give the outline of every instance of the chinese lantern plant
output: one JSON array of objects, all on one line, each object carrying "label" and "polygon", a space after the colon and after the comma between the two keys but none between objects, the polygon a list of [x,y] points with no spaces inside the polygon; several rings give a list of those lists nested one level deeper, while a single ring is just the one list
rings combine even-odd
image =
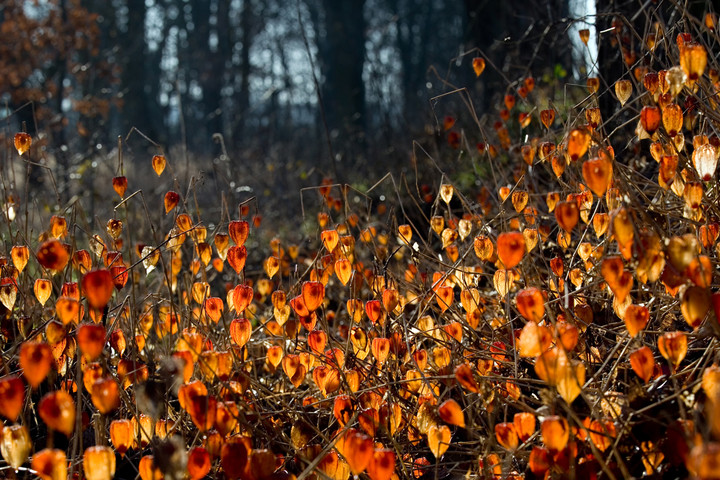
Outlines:
[{"label": "chinese lantern plant", "polygon": [[[143,478],[222,477],[278,480],[308,474],[343,480],[356,476],[379,480],[417,478],[429,474],[507,477],[575,475],[703,477],[708,466],[717,464],[720,433],[717,351],[719,299],[717,269],[720,258],[716,168],[720,143],[713,129],[714,91],[720,87],[712,17],[689,23],[698,29],[659,42],[659,23],[631,30],[619,18],[610,25],[613,34],[599,37],[629,62],[620,78],[611,78],[605,65],[559,100],[544,76],[503,72],[504,84],[486,118],[469,125],[462,112],[444,112],[439,115],[437,155],[431,174],[415,157],[416,188],[391,187],[380,203],[359,210],[348,187],[327,178],[318,182],[315,209],[291,241],[246,201],[213,217],[196,187],[179,185],[171,156],[154,152],[145,159],[154,184],[141,195],[132,193],[141,180],[134,169],[122,168],[104,183],[115,208],[98,223],[69,206],[38,220],[40,236],[22,232],[21,219],[7,220],[11,238],[0,260],[0,309],[4,375],[0,380],[0,414],[6,419],[1,453],[9,469],[31,467],[45,478],[63,478],[81,467],[88,478],[110,478],[127,470]],[[485,82],[496,65],[477,51],[457,68],[466,68],[475,82]],[[18,159],[34,157],[29,133],[14,138]],[[589,45],[590,31],[580,31],[580,40]]]}]

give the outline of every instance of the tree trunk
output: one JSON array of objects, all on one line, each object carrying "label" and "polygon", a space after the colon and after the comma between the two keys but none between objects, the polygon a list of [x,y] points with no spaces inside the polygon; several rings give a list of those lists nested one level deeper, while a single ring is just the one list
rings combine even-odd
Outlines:
[{"label": "tree trunk", "polygon": [[567,18],[569,14],[569,0],[552,0],[535,4],[519,0],[508,0],[501,2],[489,2],[485,0],[464,0],[467,17],[466,52],[478,47],[486,57],[487,65],[480,82],[476,82],[481,108],[487,108],[493,99],[488,98],[488,92],[500,96],[510,87],[509,82],[514,82],[530,75],[540,76],[549,68],[553,74],[557,65],[568,71],[572,63],[572,50],[567,31]]},{"label": "tree trunk", "polygon": [[[128,133],[133,126],[152,139],[161,142],[165,140],[165,129],[162,120],[157,113],[157,97],[159,77],[157,73],[158,64],[151,65],[148,59],[145,31],[146,7],[145,0],[127,0],[128,14],[127,28],[123,36],[123,44],[126,50],[123,64],[122,83],[125,87],[123,98],[124,104],[122,113],[124,133]],[[148,72],[154,72],[151,76]]]},{"label": "tree trunk", "polygon": [[338,139],[333,145],[334,152],[342,157],[350,157],[353,164],[357,165],[360,158],[364,156],[366,119],[365,100],[365,87],[363,76],[365,57],[366,23],[364,17],[364,0],[341,2],[334,0],[323,0],[324,18],[324,37],[319,39],[320,66],[322,74],[322,95],[327,125],[330,130],[332,139]]}]

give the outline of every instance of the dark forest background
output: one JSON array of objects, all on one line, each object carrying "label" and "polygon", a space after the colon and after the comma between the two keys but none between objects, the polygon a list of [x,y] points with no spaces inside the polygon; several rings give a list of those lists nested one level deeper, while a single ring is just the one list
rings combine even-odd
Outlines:
[{"label": "dark forest background", "polygon": [[[588,48],[577,42],[577,30],[597,24],[597,32],[603,32],[620,13],[645,24],[636,14],[644,3],[636,0],[597,1],[596,14],[586,15],[589,6],[574,0],[529,1],[445,0],[423,1],[398,0],[5,0],[0,7],[0,106],[6,152],[10,152],[11,137],[22,126],[35,137],[38,162],[57,167],[57,182],[62,193],[72,193],[72,180],[81,180],[99,168],[97,158],[115,159],[118,136],[125,140],[126,161],[164,152],[172,165],[191,165],[223,175],[232,189],[248,183],[268,194],[294,189],[293,178],[332,177],[337,181],[356,182],[408,167],[413,140],[425,146],[439,161],[443,117],[473,118],[472,134],[478,141],[491,134],[482,127],[498,114],[505,93],[512,92],[530,75],[547,87],[561,89],[571,79],[584,88],[593,46],[600,44],[600,61],[623,68],[620,48],[605,49],[594,35]],[[485,72],[476,80],[471,64],[478,55],[488,60]],[[558,92],[544,90],[536,105],[558,97]],[[31,181],[42,181],[42,169],[35,169]],[[117,171],[119,162],[107,160],[108,169]]]}]

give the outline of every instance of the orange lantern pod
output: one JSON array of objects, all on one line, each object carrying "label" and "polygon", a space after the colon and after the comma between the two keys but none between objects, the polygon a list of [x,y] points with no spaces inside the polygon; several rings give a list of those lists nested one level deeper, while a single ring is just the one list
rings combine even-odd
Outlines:
[{"label": "orange lantern pod", "polygon": [[486,235],[480,235],[475,237],[473,245],[476,256],[483,261],[488,260],[491,258],[494,252],[494,247],[492,242]]},{"label": "orange lantern pod", "polygon": [[222,299],[217,297],[210,297],[206,298],[203,304],[203,309],[205,313],[214,323],[218,323],[223,314],[224,308],[224,304]]},{"label": "orange lantern pod", "polygon": [[679,132],[680,134],[683,124],[683,115],[682,108],[674,103],[665,106],[662,113],[662,120],[664,128],[670,137],[675,137]]},{"label": "orange lantern pod", "polygon": [[227,254],[227,259],[229,264],[238,275],[244,269],[247,257],[247,250],[245,246],[238,246],[236,245],[229,248]]},{"label": "orange lantern pod", "polygon": [[646,383],[652,376],[655,369],[655,360],[649,347],[644,346],[630,353],[630,361],[633,371]]},{"label": "orange lantern pod", "polygon": [[613,172],[613,168],[612,161],[606,157],[600,157],[587,160],[583,164],[582,170],[583,178],[592,192],[599,197],[602,197],[606,192],[612,180]]},{"label": "orange lantern pod", "polygon": [[610,223],[610,218],[608,214],[603,212],[597,212],[593,217],[593,228],[595,232],[597,237],[600,237],[606,233]]},{"label": "orange lantern pod", "polygon": [[185,405],[185,409],[190,415],[192,421],[199,431],[204,432],[212,428],[215,424],[217,409],[217,401],[212,395],[202,394],[196,394],[191,391],[186,400]]},{"label": "orange lantern pod", "polygon": [[228,302],[233,307],[237,314],[242,314],[251,303],[254,297],[254,292],[251,286],[244,284],[239,284],[232,291],[228,293]]},{"label": "orange lantern pod", "polygon": [[644,106],[641,111],[641,124],[643,128],[647,133],[651,135],[659,128],[661,120],[661,114],[659,108],[654,106]]},{"label": "orange lantern pod", "polygon": [[80,318],[82,318],[84,311],[78,300],[71,297],[62,296],[55,302],[56,314],[57,317],[65,326],[72,322],[77,323]]},{"label": "orange lantern pod", "polygon": [[695,83],[703,74],[707,64],[707,52],[704,46],[693,42],[689,44],[685,43],[681,49],[680,47],[680,65],[687,78],[687,85],[692,88]]},{"label": "orange lantern pod", "polygon": [[51,238],[59,239],[67,236],[67,219],[63,216],[53,215],[51,218],[48,233]]},{"label": "orange lantern pod", "polygon": [[26,461],[32,448],[32,442],[27,427],[23,425],[13,425],[2,428],[2,435],[0,441],[0,451],[3,457],[12,468],[17,472],[19,467]]},{"label": "orange lantern pod", "polygon": [[297,388],[303,381],[307,372],[307,368],[300,363],[300,359],[298,355],[285,355],[282,360],[283,370],[290,380],[293,385]]},{"label": "orange lantern pod", "polygon": [[590,144],[591,140],[590,134],[586,128],[576,128],[571,131],[568,138],[567,147],[567,152],[571,160],[572,161],[576,161],[582,157],[586,152]]},{"label": "orange lantern pod", "polygon": [[427,442],[429,447],[435,458],[439,460],[449,447],[451,439],[451,430],[445,425],[437,426],[439,425],[432,425],[428,428],[427,435]]},{"label": "orange lantern pod", "polygon": [[13,264],[18,271],[18,274],[22,272],[27,264],[29,259],[29,248],[24,245],[20,246],[13,246],[11,250],[11,256]]},{"label": "orange lantern pod", "polygon": [[268,347],[266,357],[267,361],[276,368],[277,368],[280,363],[282,359],[284,354],[281,346],[276,345]]},{"label": "orange lantern pod", "polygon": [[219,257],[223,261],[225,260],[229,246],[229,235],[224,233],[217,233],[214,238],[214,244]]},{"label": "orange lantern pod", "polygon": [[691,261],[686,270],[687,275],[696,286],[706,288],[711,286],[713,270],[711,259],[705,255],[701,255],[696,257]]},{"label": "orange lantern pod", "polygon": [[537,357],[534,368],[537,375],[542,380],[553,386],[557,384],[562,377],[566,376],[567,371],[570,370],[570,363],[564,350],[556,346],[546,351]]},{"label": "orange lantern pod", "polygon": [[643,80],[643,84],[647,90],[651,95],[655,95],[658,90],[660,82],[659,81],[659,77],[657,73],[653,72],[649,72],[644,75]]},{"label": "orange lantern pod", "polygon": [[647,326],[649,319],[649,311],[647,307],[638,305],[631,305],[626,308],[625,312],[624,321],[627,329],[631,337],[634,337]]},{"label": "orange lantern pod", "polygon": [[114,476],[116,468],[116,461],[115,454],[110,447],[100,446],[94,446],[86,449],[83,456],[83,465],[85,477],[89,480],[111,480]]},{"label": "orange lantern pod", "polygon": [[548,211],[551,213],[554,211],[557,205],[560,200],[560,193],[558,192],[549,192],[546,197],[546,203],[548,207]]},{"label": "orange lantern pod", "polygon": [[67,466],[68,464],[65,452],[58,449],[44,449],[34,454],[31,463],[31,467],[42,480],[67,480]]},{"label": "orange lantern pod", "polygon": [[241,247],[244,245],[249,235],[249,223],[246,221],[231,221],[228,226],[228,232],[230,237],[236,245],[236,246]]},{"label": "orange lantern pod", "polygon": [[585,112],[585,116],[589,126],[592,129],[596,129],[602,123],[601,113],[600,109],[596,107],[591,108],[586,108]]},{"label": "orange lantern pod", "polygon": [[337,395],[333,403],[333,415],[340,425],[342,426],[346,425],[353,415],[355,410],[352,400],[348,395]]},{"label": "orange lantern pod", "polygon": [[35,280],[33,289],[36,298],[40,304],[44,306],[50,296],[52,292],[52,284],[50,280],[39,278]]},{"label": "orange lantern pod", "polygon": [[150,443],[153,430],[153,420],[149,415],[141,414],[138,416],[134,416],[131,420],[131,422],[136,439],[133,440],[134,448],[138,447],[143,448],[147,447]]},{"label": "orange lantern pod", "polygon": [[338,244],[339,239],[339,235],[336,229],[330,230],[323,230],[321,233],[321,239],[324,246],[328,252],[332,252]]},{"label": "orange lantern pod", "polygon": [[598,92],[600,85],[600,81],[598,77],[589,77],[586,82],[586,85],[588,89],[589,93],[593,94]]},{"label": "orange lantern pod", "polygon": [[75,404],[70,394],[62,390],[58,390],[45,395],[40,402],[38,408],[38,413],[43,421],[50,429],[58,431],[69,437],[72,433],[75,427],[75,417],[76,413]]},{"label": "orange lantern pod", "polygon": [[484,59],[480,57],[477,57],[472,60],[472,65],[474,72],[476,75],[476,77],[479,77],[483,72],[485,68],[486,64]]},{"label": "orange lantern pod", "polygon": [[518,122],[521,128],[527,128],[531,122],[532,118],[531,114],[525,112],[521,112],[518,116]]},{"label": "orange lantern pod", "polygon": [[687,353],[687,337],[685,333],[677,331],[663,334],[658,340],[658,348],[662,356],[670,363],[674,370],[676,369],[685,357]]},{"label": "orange lantern pod", "polygon": [[49,345],[43,342],[33,342],[25,341],[20,348],[19,361],[20,367],[26,380],[31,387],[35,388],[42,383],[52,368],[53,360],[52,350]]},{"label": "orange lantern pod", "polygon": [[619,246],[625,246],[632,243],[634,236],[634,226],[631,213],[629,210],[623,207],[615,211],[612,217],[612,225],[613,229],[612,232]]},{"label": "orange lantern pod", "polygon": [[383,365],[387,359],[389,355],[390,351],[390,340],[386,338],[373,338],[371,345],[371,349],[373,356],[377,361],[379,365]]},{"label": "orange lantern pod", "polygon": [[211,460],[209,452],[203,447],[197,446],[192,448],[191,448],[188,454],[188,459],[187,466],[188,474],[191,480],[199,480],[207,476],[211,468]]},{"label": "orange lantern pod", "polygon": [[140,476],[141,480],[163,480],[163,475],[159,468],[154,465],[154,455],[144,455],[140,460],[138,466],[138,472]]},{"label": "orange lantern pod", "polygon": [[534,414],[529,412],[522,412],[520,413],[516,413],[513,418],[513,423],[519,439],[524,442],[528,440],[536,430],[536,418]]},{"label": "orange lantern pod", "polygon": [[69,254],[63,244],[56,239],[49,239],[39,246],[36,256],[40,265],[49,270],[58,271],[63,269],[67,264],[69,260]]},{"label": "orange lantern pod", "polygon": [[590,36],[590,32],[589,29],[580,29],[578,33],[580,39],[587,47]]},{"label": "orange lantern pod", "polygon": [[693,164],[700,177],[703,181],[710,181],[713,177],[717,164],[716,148],[712,145],[708,143],[696,147],[692,154],[692,158]]},{"label": "orange lantern pod", "polygon": [[124,333],[121,329],[115,329],[110,335],[109,341],[112,348],[121,356],[124,352],[126,348],[127,344]]},{"label": "orange lantern pod", "polygon": [[445,285],[446,286],[440,286],[435,289],[436,301],[440,308],[443,313],[452,305],[454,296],[453,287]]},{"label": "orange lantern pod", "polygon": [[519,212],[523,210],[527,204],[529,199],[529,195],[527,191],[517,190],[512,193],[511,198],[511,202],[516,212]]},{"label": "orange lantern pod", "polygon": [[173,191],[168,191],[164,197],[164,206],[166,214],[172,210],[178,205],[180,200],[180,196],[177,192]]},{"label": "orange lantern pod", "polygon": [[508,450],[513,450],[517,448],[519,443],[518,437],[514,423],[508,422],[496,424],[494,428],[497,442],[504,448]]},{"label": "orange lantern pod", "polygon": [[[534,161],[537,150],[533,145],[523,145],[521,149],[521,153],[524,161],[527,165],[532,166]],[[463,239],[464,241],[464,236]]]},{"label": "orange lantern pod", "polygon": [[558,224],[565,232],[570,233],[578,223],[580,215],[577,203],[573,201],[564,201],[562,202],[558,202],[555,208],[555,217]]},{"label": "orange lantern pod", "polygon": [[101,355],[106,342],[106,331],[103,325],[99,324],[88,324],[87,323],[79,326],[77,330],[76,337],[80,350],[87,361],[93,362]]},{"label": "orange lantern pod", "polygon": [[464,415],[460,406],[455,400],[449,399],[441,404],[438,409],[438,414],[443,421],[452,425],[453,425],[465,428],[465,420]]},{"label": "orange lantern pod", "polygon": [[113,188],[118,195],[122,198],[126,192],[128,183],[126,176],[113,177],[112,182]]},{"label": "orange lantern pod", "polygon": [[109,413],[120,407],[120,397],[118,384],[114,379],[110,377],[100,378],[93,383],[91,391],[91,399],[94,406],[103,414]]},{"label": "orange lantern pod", "polygon": [[557,340],[564,349],[568,352],[574,350],[577,344],[580,333],[576,326],[563,320],[558,320],[555,324],[555,328]]},{"label": "orange lantern pod", "polygon": [[135,442],[135,429],[131,421],[126,419],[112,421],[110,425],[110,438],[113,445],[122,458],[124,456],[128,449],[133,447]]},{"label": "orange lantern pod", "polygon": [[542,439],[548,449],[557,452],[563,450],[567,445],[569,440],[570,430],[569,424],[565,418],[557,416],[550,416],[545,418],[541,424],[541,431]]},{"label": "orange lantern pod", "polygon": [[506,232],[499,235],[497,241],[497,253],[499,258],[507,270],[513,268],[519,264],[525,254],[526,246],[524,238],[521,232]]},{"label": "orange lantern pod", "polygon": [[675,179],[677,173],[678,161],[679,160],[677,155],[662,155],[660,162],[660,166],[658,174],[658,183],[663,189],[667,190],[671,185]]},{"label": "orange lantern pod", "polygon": [[[88,392],[91,392],[93,383],[97,380],[101,378],[103,374],[103,369],[101,365],[95,361],[91,363],[85,363],[82,368],[83,374],[83,384]],[[120,364],[120,371],[119,375],[123,375],[123,369],[124,361],[123,364]]]},{"label": "orange lantern pod", "polygon": [[552,335],[547,326],[540,326],[534,321],[529,321],[523,328],[517,341],[518,356],[527,358],[530,357],[536,357],[544,353],[550,346],[552,342]]},{"label": "orange lantern pod", "polygon": [[711,297],[709,291],[705,288],[697,286],[691,286],[684,291],[681,301],[681,312],[685,320],[693,329],[697,329],[701,324],[709,311],[711,306]]},{"label": "orange lantern pod", "polygon": [[546,128],[548,130],[553,123],[555,118],[555,110],[553,109],[545,109],[540,112],[540,115],[541,121]]},{"label": "orange lantern pod", "polygon": [[22,409],[25,398],[25,386],[21,379],[14,375],[10,375],[0,379],[0,414],[13,422],[16,421]]},{"label": "orange lantern pod", "polygon": [[305,306],[309,312],[313,312],[321,306],[324,300],[325,288],[321,282],[311,281],[305,281],[302,286],[302,296]]},{"label": "orange lantern pod", "polygon": [[317,355],[322,355],[325,349],[327,342],[327,335],[324,331],[318,330],[312,330],[308,335],[307,342],[309,349]]},{"label": "orange lantern pod", "polygon": [[240,478],[250,478],[249,459],[251,449],[248,444],[249,440],[247,437],[232,437],[223,444],[220,452],[221,464],[224,472],[227,477],[232,480]]},{"label": "orange lantern pod", "polygon": [[334,271],[336,275],[343,285],[347,285],[347,284],[351,277],[353,272],[352,265],[350,261],[344,258],[341,258],[335,262]]},{"label": "orange lantern pod", "polygon": [[528,462],[528,466],[533,473],[534,474],[539,477],[543,477],[550,469],[552,458],[549,451],[545,447],[534,446],[530,454]]},{"label": "orange lantern pod", "polygon": [[240,413],[236,403],[228,401],[229,402],[217,402],[216,406],[214,426],[223,437],[226,437],[233,432],[238,424],[238,420]]},{"label": "orange lantern pod", "polygon": [[25,153],[30,149],[32,143],[32,139],[30,135],[26,133],[22,132],[20,133],[16,133],[14,137],[14,145],[19,155],[21,156]]},{"label": "orange lantern pod", "polygon": [[479,387],[473,375],[472,370],[468,364],[462,363],[455,368],[455,377],[459,384],[466,390],[470,392],[476,393],[479,391]]},{"label": "orange lantern pod", "polygon": [[615,83],[615,94],[623,107],[632,94],[633,89],[632,84],[629,80],[620,80]]},{"label": "orange lantern pod", "polygon": [[163,155],[154,155],[151,160],[151,164],[153,169],[157,176],[160,176],[163,172],[166,166],[166,157]]},{"label": "orange lantern pod", "polygon": [[712,12],[707,12],[704,18],[705,22],[705,25],[709,30],[714,32],[716,30],[717,22],[717,14],[716,14]]},{"label": "orange lantern pod", "polygon": [[366,471],[371,480],[390,480],[393,476],[395,469],[396,457],[394,451],[389,449],[378,449],[376,448],[373,453],[373,457],[366,467]]},{"label": "orange lantern pod", "polygon": [[50,320],[46,326],[45,331],[45,335],[49,344],[53,350],[54,357],[57,358],[64,350],[65,346],[64,342],[67,334],[67,327],[61,323],[55,320]]},{"label": "orange lantern pod", "polygon": [[621,258],[617,256],[609,256],[604,259],[601,264],[601,274],[609,287],[617,297],[621,297],[618,301],[623,301],[632,286],[632,275],[629,276],[630,283],[624,274],[629,274],[629,272],[625,272],[623,262]]},{"label": "orange lantern pod", "polygon": [[280,261],[276,256],[271,256],[266,259],[264,263],[263,262],[264,269],[269,278],[273,278],[279,270],[280,266]]},{"label": "orange lantern pod", "polygon": [[252,331],[252,326],[249,320],[245,318],[236,318],[231,322],[229,330],[230,331],[230,335],[234,343],[240,348],[244,347],[250,338]]},{"label": "orange lantern pod", "polygon": [[504,104],[507,110],[512,110],[516,103],[514,95],[510,94],[506,94],[504,97]]},{"label": "orange lantern pod", "polygon": [[606,451],[612,444],[617,434],[616,431],[615,426],[612,421],[607,421],[603,422],[595,420],[590,423],[589,432],[590,439],[597,449],[602,452]]},{"label": "orange lantern pod", "polygon": [[495,289],[499,294],[501,298],[504,298],[507,293],[514,287],[517,278],[516,274],[513,270],[497,269],[493,276],[493,285]]}]

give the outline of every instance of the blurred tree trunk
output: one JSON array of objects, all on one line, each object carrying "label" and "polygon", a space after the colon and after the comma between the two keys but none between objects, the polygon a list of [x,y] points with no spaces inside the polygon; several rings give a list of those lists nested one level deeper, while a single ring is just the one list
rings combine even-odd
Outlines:
[{"label": "blurred tree trunk", "polygon": [[[562,69],[569,71],[572,64],[572,50],[570,40],[566,32],[569,13],[569,0],[549,0],[545,2],[528,2],[521,0],[507,0],[500,2],[490,2],[486,0],[464,0],[467,20],[465,52],[477,47],[486,55],[488,62],[480,82],[476,82],[482,107],[488,107],[492,99],[488,97],[488,92],[500,96],[509,88],[508,81],[513,82],[530,75],[539,76],[545,73],[549,68],[551,76]],[[493,63],[499,71],[493,68]]]},{"label": "blurred tree trunk", "polygon": [[[55,145],[61,147],[56,150],[56,160],[58,164],[58,178],[60,197],[63,202],[68,200],[70,196],[69,190],[70,186],[70,168],[69,151],[67,143],[66,126],[67,118],[63,109],[63,105],[65,98],[65,82],[67,74],[67,60],[65,52],[60,52],[55,59],[56,66],[55,67],[57,77],[56,84],[58,86],[55,109],[57,121],[52,122],[55,130],[54,141]],[[59,7],[63,26],[68,24],[68,9],[67,0],[60,0]]]},{"label": "blurred tree trunk", "polygon": [[127,0],[128,14],[127,28],[122,35],[122,43],[125,53],[122,59],[122,85],[124,85],[122,117],[123,121],[123,133],[127,134],[133,126],[141,131],[150,138],[161,143],[167,140],[166,130],[158,107],[159,77],[159,56],[151,63],[148,50],[145,29],[147,10],[145,0]]},{"label": "blurred tree trunk", "polygon": [[[596,4],[597,12],[596,32],[606,31],[603,35],[598,34],[598,65],[602,65],[602,76],[598,102],[603,119],[610,118],[619,105],[612,93],[614,84],[621,79],[629,79],[629,71],[623,59],[623,52],[632,52],[637,46],[637,40],[632,33],[632,29],[640,28],[639,33],[643,34],[645,17],[640,16],[634,25],[628,22],[640,6],[637,0],[598,0]],[[615,15],[610,15],[611,11]]]},{"label": "blurred tree trunk", "polygon": [[432,3],[428,2],[418,6],[408,0],[389,0],[390,11],[397,19],[397,35],[396,40],[401,66],[400,76],[403,99],[402,111],[409,123],[414,122],[417,114],[426,109],[426,104],[420,101],[421,96],[427,79],[427,69],[431,61],[428,52],[433,46],[430,39],[437,25],[432,15],[434,11]]},{"label": "blurred tree trunk", "polygon": [[238,98],[239,122],[237,131],[242,139],[246,131],[246,118],[249,112],[250,102],[250,93],[249,84],[251,71],[250,52],[253,36],[251,29],[253,13],[250,0],[244,0],[240,18],[241,32],[241,42],[242,48],[241,52],[240,75],[240,89]]},{"label": "blurred tree trunk", "polygon": [[320,33],[318,40],[319,63],[322,75],[322,98],[326,121],[332,137],[334,153],[344,157],[351,157],[356,165],[356,158],[364,156],[365,148],[366,119],[365,86],[363,78],[363,71],[365,60],[366,24],[364,16],[365,0],[358,0],[343,2],[335,0],[322,0],[323,18],[321,27],[315,30]]}]

